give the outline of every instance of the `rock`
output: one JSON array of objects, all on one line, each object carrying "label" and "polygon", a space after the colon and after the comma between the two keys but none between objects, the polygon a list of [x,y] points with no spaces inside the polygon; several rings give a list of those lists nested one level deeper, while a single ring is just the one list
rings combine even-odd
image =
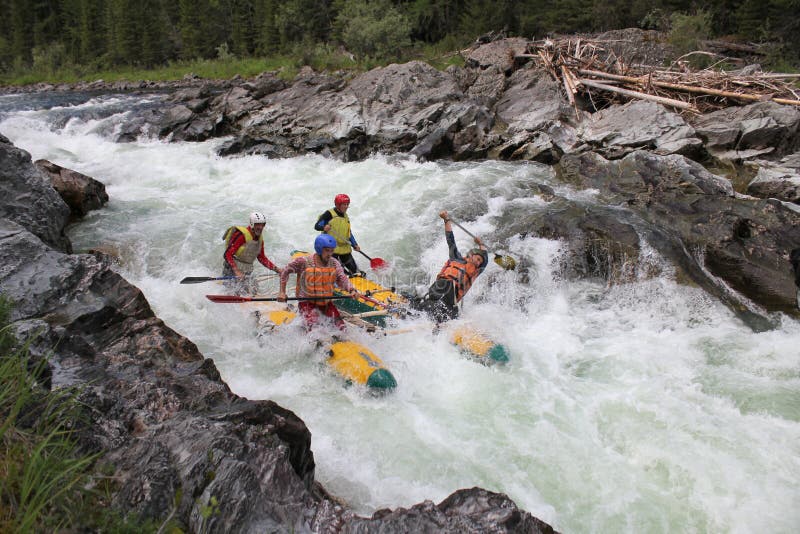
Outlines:
[{"label": "rock", "polygon": [[[650,244],[685,272],[686,276],[725,303],[755,330],[763,330],[772,324],[763,311],[779,311],[797,315],[793,283],[785,263],[790,251],[800,240],[800,214],[775,200],[762,200],[734,195],[730,182],[708,172],[698,164],[679,156],[655,156],[639,150],[618,161],[608,161],[595,154],[565,155],[560,162],[560,177],[578,187],[596,189],[635,215],[635,219],[644,222],[636,228]],[[521,229],[530,225],[523,221]]]},{"label": "rock", "polygon": [[88,176],[73,170],[64,168],[47,160],[37,160],[34,164],[50,178],[53,187],[70,208],[73,218],[81,218],[92,210],[99,209],[108,202],[108,196],[102,183]]},{"label": "rock", "polygon": [[31,232],[52,247],[65,252],[71,252],[71,244],[64,231],[70,217],[70,209],[50,184],[49,180],[32,164],[30,154],[4,141],[0,146],[0,217],[14,222]]},{"label": "rock", "polygon": [[759,169],[755,178],[748,184],[747,193],[760,198],[774,198],[788,202],[800,204],[800,168],[785,166],[776,165],[766,167],[762,165]]},{"label": "rock", "polygon": [[250,91],[251,98],[260,99],[267,95],[280,91],[286,88],[287,84],[272,72],[263,72],[254,79],[241,85]]},{"label": "rock", "polygon": [[526,52],[528,43],[527,39],[521,38],[508,38],[490,42],[479,46],[470,52],[467,57],[465,62],[467,67],[478,69],[485,69],[493,67],[504,73],[510,73],[513,69],[515,65],[515,56]]},{"label": "rock", "polygon": [[[800,247],[791,251],[790,256],[790,261],[794,274],[796,287],[800,289]],[[798,307],[800,307],[800,301],[798,301]]]},{"label": "rock", "polygon": [[474,99],[475,102],[488,107],[492,107],[502,96],[506,86],[506,75],[498,66],[491,66],[479,71],[473,83],[471,83],[465,92],[468,97]]},{"label": "rock", "polygon": [[569,124],[574,116],[574,112],[567,102],[559,85],[549,77],[547,73],[533,69],[523,69],[517,71],[509,78],[506,91],[495,106],[495,112],[498,118],[508,125],[507,132],[510,136],[522,132],[533,132],[542,130],[557,122],[563,122]]},{"label": "rock", "polygon": [[553,534],[555,531],[549,525],[522,511],[504,494],[490,492],[479,488],[473,488],[457,491],[437,505],[429,501],[416,505],[409,509],[400,508],[394,511],[385,509],[376,511],[370,519],[355,518],[348,523],[347,532],[368,534],[374,531],[388,534],[418,532],[468,533],[479,534],[488,532],[507,533]]},{"label": "rock", "polygon": [[708,151],[720,159],[728,159],[732,156],[746,159],[773,152],[775,156],[782,156],[800,149],[800,111],[791,106],[784,106],[771,102],[760,102],[745,106],[727,108],[700,116],[691,121],[696,132],[703,140]]},{"label": "rock", "polygon": [[695,135],[694,129],[686,123],[680,115],[670,112],[661,104],[639,100],[635,100],[620,106],[612,106],[596,113],[582,123],[579,129],[578,136],[581,140],[598,149],[600,153],[611,159],[618,159],[639,148],[649,148],[662,155],[679,154],[697,158],[702,151],[702,142]]},{"label": "rock", "polygon": [[355,78],[350,84],[349,89],[357,98],[360,105],[366,134],[371,137],[376,137],[390,144],[406,145],[407,140],[415,140],[435,131],[440,126],[436,124],[440,116],[445,113],[449,106],[456,105],[462,100],[464,95],[452,77],[435,69],[426,63],[416,61],[400,65],[393,64],[383,68],[376,68]]}]

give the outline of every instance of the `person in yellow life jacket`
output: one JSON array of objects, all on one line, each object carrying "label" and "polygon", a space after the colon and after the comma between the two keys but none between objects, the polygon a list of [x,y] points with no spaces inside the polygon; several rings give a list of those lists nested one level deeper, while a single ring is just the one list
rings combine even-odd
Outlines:
[{"label": "person in yellow life jacket", "polygon": [[[245,285],[250,286],[255,285],[248,282],[253,269],[255,260],[259,261],[263,266],[277,273],[282,272],[264,253],[263,231],[266,224],[266,218],[261,212],[252,212],[249,219],[249,226],[233,226],[228,229],[223,236],[226,244],[223,267],[222,276],[234,276]],[[255,288],[249,287],[250,291]]]},{"label": "person in yellow life jacket", "polygon": [[445,236],[449,249],[449,258],[445,263],[434,282],[430,287],[427,295],[422,299],[410,302],[415,308],[426,311],[437,324],[458,317],[458,304],[470,289],[474,282],[487,266],[488,260],[488,252],[478,237],[473,238],[478,247],[472,249],[463,257],[458,250],[447,211],[442,211],[439,215],[444,221]]},{"label": "person in yellow life jacket", "polygon": [[328,233],[334,237],[337,243],[335,248],[333,257],[341,263],[348,275],[352,276],[359,274],[363,277],[364,273],[359,271],[355,260],[352,254],[352,250],[360,251],[361,250],[352,232],[349,218],[347,214],[350,204],[350,197],[345,194],[337,194],[334,200],[334,208],[328,210],[320,215],[314,227],[315,230]]},{"label": "person in yellow life jacket", "polygon": [[284,268],[281,274],[278,301],[285,302],[287,298],[286,288],[289,275],[293,273],[297,274],[298,280],[296,288],[296,297],[310,300],[300,300],[298,307],[308,330],[319,323],[322,316],[329,317],[340,330],[345,331],[345,324],[332,300],[325,299],[333,296],[335,285],[354,296],[358,295],[339,261],[333,257],[334,250],[337,244],[335,239],[327,234],[320,234],[315,240],[314,244],[315,254],[295,258]]}]

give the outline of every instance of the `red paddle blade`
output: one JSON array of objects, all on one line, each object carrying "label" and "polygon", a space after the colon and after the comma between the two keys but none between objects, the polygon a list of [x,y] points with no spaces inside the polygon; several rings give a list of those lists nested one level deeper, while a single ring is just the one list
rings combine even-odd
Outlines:
[{"label": "red paddle blade", "polygon": [[206,295],[206,298],[213,302],[222,303],[234,303],[249,302],[253,300],[251,297],[245,297],[233,295]]},{"label": "red paddle blade", "polygon": [[370,261],[370,266],[372,269],[379,270],[389,268],[389,264],[381,258],[372,258]]}]

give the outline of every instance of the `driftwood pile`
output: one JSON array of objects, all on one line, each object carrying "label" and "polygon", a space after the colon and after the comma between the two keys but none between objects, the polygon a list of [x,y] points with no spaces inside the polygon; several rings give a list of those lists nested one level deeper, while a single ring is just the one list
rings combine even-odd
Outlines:
[{"label": "driftwood pile", "polygon": [[628,64],[610,49],[608,41],[577,39],[565,39],[536,41],[529,44],[527,53],[515,56],[521,60],[532,60],[547,71],[563,85],[569,100],[577,112],[576,95],[581,94],[593,102],[595,108],[622,98],[636,98],[653,101],[692,113],[703,113],[729,106],[769,100],[782,104],[800,106],[800,89],[791,82],[800,79],[800,74],[775,74],[745,69],[727,72],[711,67],[701,70],[691,70],[686,61],[677,60],[668,68],[644,65]]}]

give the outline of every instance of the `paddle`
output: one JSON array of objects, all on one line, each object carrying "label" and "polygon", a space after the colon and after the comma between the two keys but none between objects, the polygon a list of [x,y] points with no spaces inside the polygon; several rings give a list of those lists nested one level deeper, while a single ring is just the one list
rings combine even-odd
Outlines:
[{"label": "paddle", "polygon": [[[370,262],[370,267],[374,270],[379,270],[388,268],[389,264],[383,259],[378,257],[372,258],[360,250],[355,250],[371,261]],[[338,233],[329,230],[327,231],[339,241],[344,241]]]},{"label": "paddle", "polygon": [[209,277],[202,277],[199,276],[195,277],[186,277],[180,281],[180,284],[193,284],[206,282],[210,281],[229,280],[236,279],[236,276]]},{"label": "paddle", "polygon": [[[263,301],[279,301],[278,297],[250,297],[231,295],[206,295],[206,298],[217,303],[237,303]],[[331,300],[338,299],[355,298],[348,295],[340,295],[342,296],[320,297],[287,297],[286,301],[308,301]]]},{"label": "paddle", "polygon": [[[504,269],[509,270],[514,270],[516,266],[516,261],[513,257],[509,256],[502,256],[496,253],[495,252],[494,262]],[[460,224],[451,218],[449,218],[449,221],[456,225],[463,231],[473,238],[473,239],[477,239],[476,236],[469,231]]]},{"label": "paddle", "polygon": [[374,270],[380,270],[388,268],[389,264],[383,259],[378,257],[372,258],[360,250],[355,250],[371,261],[370,262],[370,267]]}]

